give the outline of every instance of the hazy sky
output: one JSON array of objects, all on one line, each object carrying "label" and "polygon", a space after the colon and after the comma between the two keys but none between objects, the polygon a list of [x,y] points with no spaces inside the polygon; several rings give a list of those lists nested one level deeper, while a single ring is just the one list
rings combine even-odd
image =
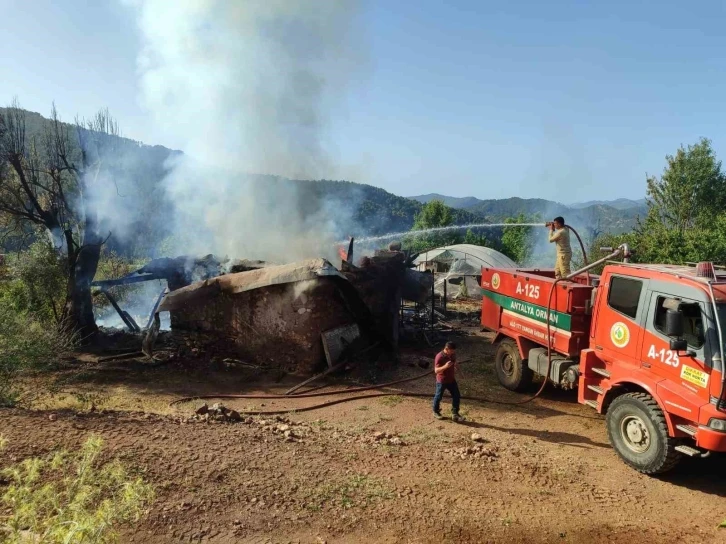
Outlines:
[{"label": "hazy sky", "polygon": [[[665,155],[704,136],[711,139],[719,156],[726,156],[725,123],[722,101],[726,93],[726,32],[726,10],[724,2],[626,1],[592,2],[553,0],[496,2],[482,1],[370,0],[364,3],[360,18],[362,57],[366,58],[342,107],[332,112],[325,143],[340,168],[329,175],[369,183],[404,196],[434,192],[456,196],[548,198],[565,202],[622,197],[639,198],[644,195],[646,172],[661,174]],[[47,115],[54,100],[63,118],[71,121],[75,114],[88,115],[106,105],[119,120],[124,135],[149,143],[177,147],[173,135],[150,122],[139,101],[136,59],[141,44],[132,10],[117,0],[0,0],[0,29],[4,50],[0,60],[0,103],[7,103],[16,95],[24,107]]]}]

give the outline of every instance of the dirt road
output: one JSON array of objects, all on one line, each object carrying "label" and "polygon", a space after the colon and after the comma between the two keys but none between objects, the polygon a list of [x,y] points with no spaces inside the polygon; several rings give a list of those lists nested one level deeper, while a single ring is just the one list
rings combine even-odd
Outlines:
[{"label": "dirt road", "polygon": [[[466,424],[432,419],[429,399],[394,397],[363,399],[313,412],[295,413],[283,418],[257,417],[233,424],[189,420],[195,406],[188,404],[171,413],[118,412],[117,408],[165,406],[171,398],[196,392],[283,392],[290,384],[252,380],[238,371],[213,371],[181,365],[128,373],[91,374],[81,386],[103,398],[94,414],[58,409],[52,422],[47,411],[0,410],[0,431],[10,440],[0,466],[60,447],[76,447],[92,432],[104,437],[109,455],[120,457],[155,484],[158,498],[147,518],[137,526],[125,528],[122,542],[374,542],[378,543],[477,542],[726,542],[726,530],[715,528],[726,516],[726,457],[687,462],[662,479],[642,476],[626,467],[608,445],[603,419],[590,409],[576,404],[574,393],[553,392],[524,407],[513,408],[491,403],[465,405]],[[518,396],[502,391],[494,381],[488,338],[479,335],[461,339],[460,358],[469,358],[460,381],[464,393],[514,400]],[[309,398],[292,401],[224,401],[229,408],[270,410],[313,404]],[[415,364],[430,352],[406,352],[399,368],[376,377],[381,381],[422,372]],[[432,377],[406,389],[430,393]]]}]

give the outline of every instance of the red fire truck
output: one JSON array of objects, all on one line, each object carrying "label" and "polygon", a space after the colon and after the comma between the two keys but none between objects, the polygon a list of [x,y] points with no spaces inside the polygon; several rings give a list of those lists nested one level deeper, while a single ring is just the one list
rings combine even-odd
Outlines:
[{"label": "red fire truck", "polygon": [[[555,280],[553,271],[539,270],[482,268],[482,326],[496,333],[494,342],[498,344],[495,363],[499,383],[512,391],[528,390],[536,373],[562,388],[578,388],[578,401],[605,415],[609,441],[625,463],[643,473],[656,474],[672,469],[684,455],[706,457],[713,451],[726,452],[726,403],[724,399],[723,327],[726,323],[726,272],[717,271],[710,263],[688,266],[618,263],[609,260],[629,253],[627,246],[621,246],[607,257],[570,275],[565,281]],[[600,276],[590,275],[587,270],[607,262]]]}]

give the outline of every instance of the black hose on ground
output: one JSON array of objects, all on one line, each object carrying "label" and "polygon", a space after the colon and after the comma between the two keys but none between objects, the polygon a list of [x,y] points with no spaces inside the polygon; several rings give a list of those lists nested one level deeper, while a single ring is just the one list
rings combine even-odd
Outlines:
[{"label": "black hose on ground", "polygon": [[[434,372],[428,371],[425,373],[412,377],[376,385],[367,386],[327,392],[303,393],[293,395],[277,394],[216,394],[188,397],[177,399],[171,402],[170,405],[196,400],[211,399],[290,399],[318,397],[360,392],[386,388],[395,385],[415,381],[423,378]],[[392,393],[384,393],[387,395],[398,395],[402,393],[393,391]]]},{"label": "black hose on ground", "polygon": [[[172,401],[170,405],[196,400],[211,399],[247,399],[251,400],[274,399],[307,398],[355,393],[383,389],[396,385],[416,381],[433,374],[432,370],[419,375],[376,385],[327,392],[305,393],[297,394],[293,396],[281,394],[215,394],[180,398]],[[366,395],[358,395],[330,401],[315,405],[300,408],[269,411],[250,411],[238,412],[242,415],[277,415],[295,412],[305,412],[319,409],[355,400],[388,396],[397,396],[425,398],[429,398],[432,394],[397,391],[383,392]],[[542,393],[547,383],[546,376],[541,386],[535,395],[519,401],[504,401],[475,396],[462,396],[462,400],[470,400],[505,405],[521,405],[532,401]],[[562,280],[556,280],[551,289],[548,300],[547,325],[548,339],[550,336],[550,324],[549,320],[551,300],[555,285]],[[547,376],[549,375],[551,366],[551,342],[548,342],[548,365]]]},{"label": "black hose on ground", "polygon": [[[325,402],[320,404],[293,409],[287,409],[264,411],[244,411],[238,412],[242,415],[252,416],[257,415],[276,415],[306,412],[324,408],[339,404],[356,400],[369,399],[390,396],[394,396],[424,398],[432,398],[433,394],[427,393],[399,392],[382,392],[372,394],[352,396]],[[484,397],[470,396],[460,396],[462,400],[485,402],[497,404],[511,405],[524,404],[524,402],[507,402],[488,399]],[[524,401],[528,402],[536,397],[536,396]],[[213,398],[225,398],[223,397],[210,397]]]}]

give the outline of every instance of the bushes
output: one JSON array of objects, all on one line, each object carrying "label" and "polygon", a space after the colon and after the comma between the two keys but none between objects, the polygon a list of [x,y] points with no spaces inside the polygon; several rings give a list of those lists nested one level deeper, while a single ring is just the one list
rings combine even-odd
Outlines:
[{"label": "bushes", "polygon": [[[36,241],[28,250],[7,257],[0,273],[0,406],[15,405],[22,393],[18,380],[19,375],[25,371],[42,369],[67,354],[73,347],[75,339],[66,326],[67,320],[64,316],[64,308],[66,304],[68,275],[63,260],[48,241]],[[104,252],[100,261],[98,274],[101,278],[122,276],[139,266],[129,263],[113,253]],[[134,287],[117,287],[114,293],[120,301],[132,294]],[[108,303],[104,296],[98,302]]]},{"label": "bushes", "polygon": [[104,463],[99,460],[103,445],[101,438],[91,436],[80,450],[73,452],[61,451],[44,458],[29,458],[18,465],[5,470],[2,474],[10,483],[1,501],[11,510],[4,528],[0,525],[0,537],[13,544],[32,542],[43,543],[87,543],[102,544],[118,541],[118,535],[114,527],[120,524],[139,520],[153,500],[153,488],[139,477],[133,477],[125,466],[117,460]]},{"label": "bushes", "polygon": [[64,264],[50,243],[42,241],[33,243],[28,250],[9,257],[6,272],[0,280],[0,303],[10,307],[17,313],[25,313],[32,314],[36,320],[45,323],[60,323],[66,298],[67,284],[67,274]]},{"label": "bushes", "polygon": [[22,389],[16,378],[24,371],[44,368],[69,351],[73,344],[73,336],[65,332],[61,326],[44,324],[26,312],[18,313],[12,305],[0,297],[0,406],[12,406],[17,402],[22,392]]},{"label": "bushes", "polygon": [[7,269],[0,278],[0,406],[14,405],[18,400],[22,391],[17,379],[22,372],[46,367],[69,351],[73,344],[72,334],[64,332],[62,315],[65,298],[66,277],[62,264],[52,246],[45,242],[35,242],[28,251],[12,257],[6,265]]}]

